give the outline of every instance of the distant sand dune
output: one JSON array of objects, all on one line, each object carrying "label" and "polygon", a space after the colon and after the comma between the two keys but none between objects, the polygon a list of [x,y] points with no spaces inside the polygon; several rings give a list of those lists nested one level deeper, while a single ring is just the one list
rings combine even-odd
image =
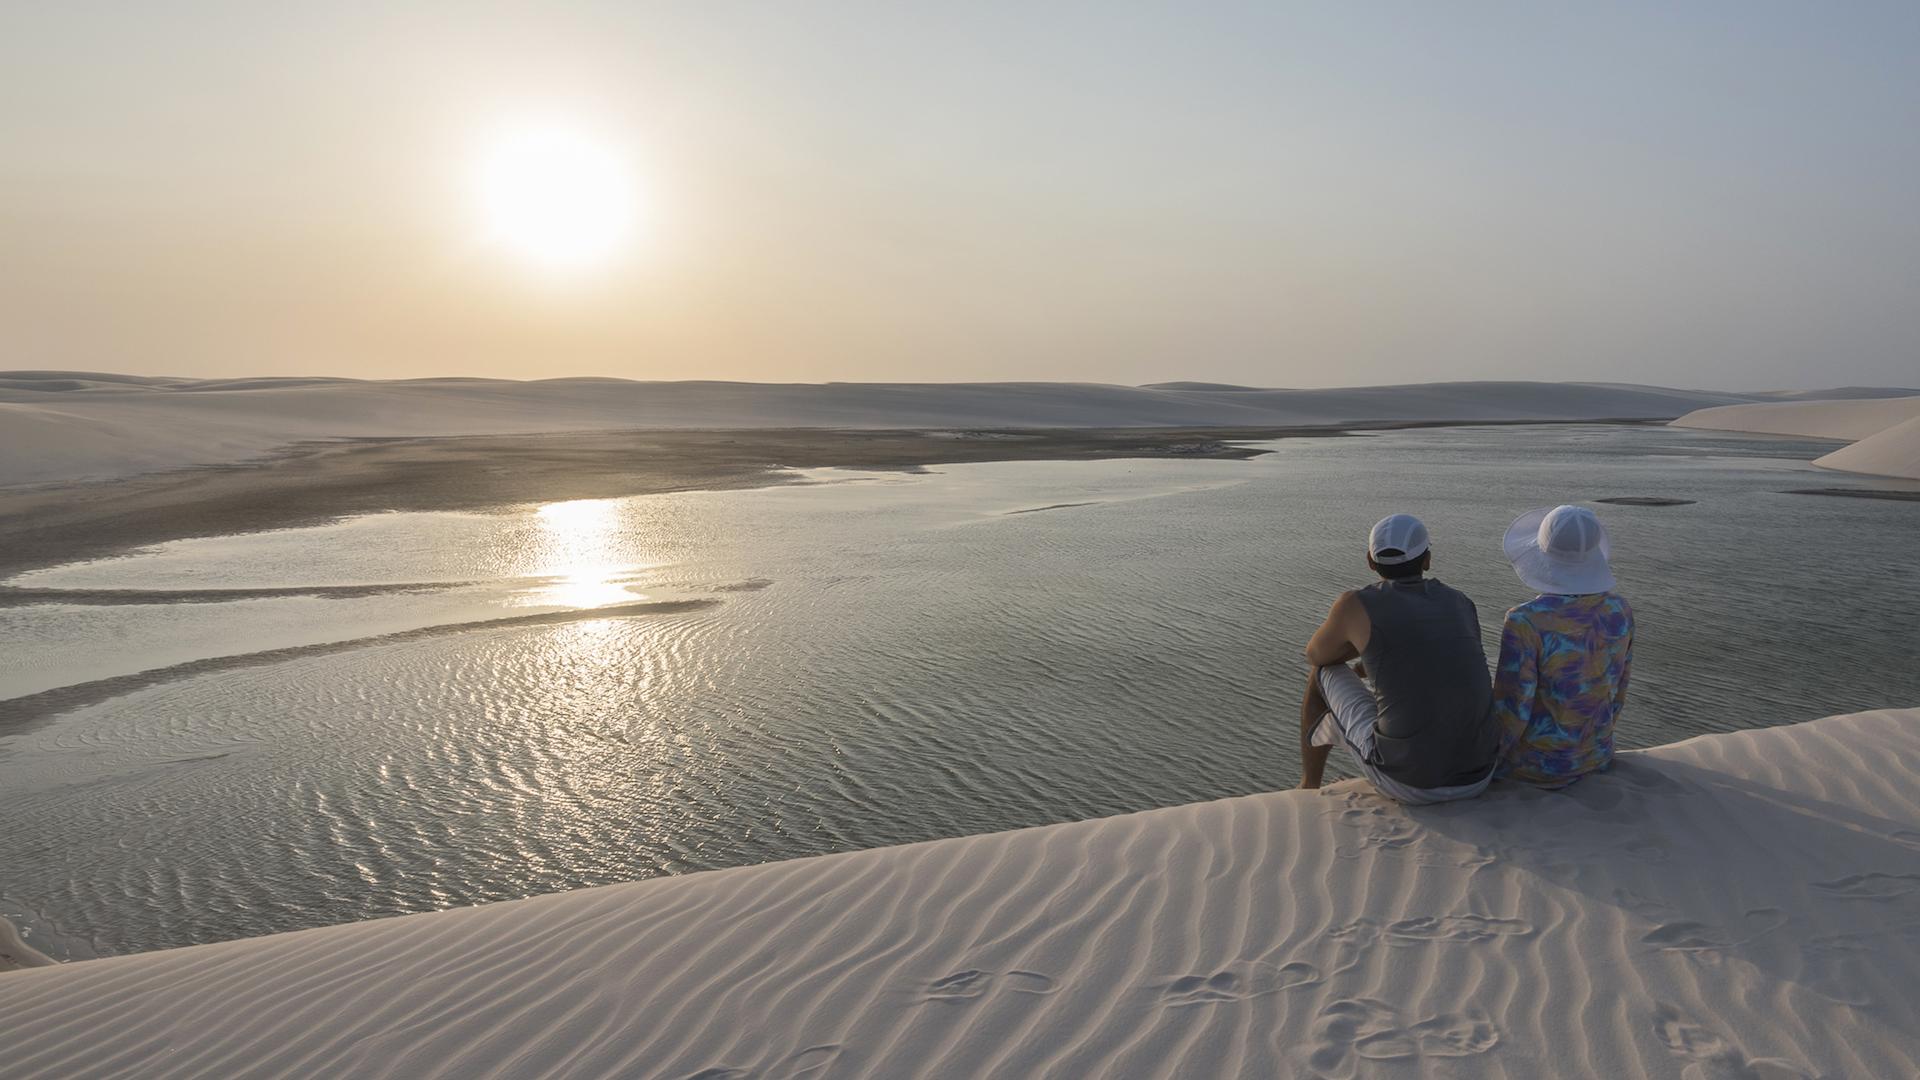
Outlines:
[{"label": "distant sand dune", "polygon": [[80,372],[0,372],[0,486],[110,478],[159,469],[249,460],[302,440],[662,428],[720,429],[784,427],[982,429],[1032,427],[1267,427],[1397,421],[1435,422],[1605,419],[1668,419],[1702,407],[1750,401],[1755,396],[1616,384],[1477,382],[1305,390],[1248,388],[1206,383],[1168,383],[1142,387],[1061,383],[924,384],[657,382],[580,378],[527,381],[432,379],[380,382],[323,378],[169,379]]},{"label": "distant sand dune", "polygon": [[1485,800],[1405,809],[1350,781],[1319,793],[1277,793],[1050,827],[660,879],[481,907],[0,974],[0,1073],[13,1077],[354,1075],[408,1077],[1342,1077],[1912,1077],[1920,1070],[1920,816],[1920,711],[1862,713],[1791,727],[1712,736],[1622,757],[1614,771],[1558,794],[1498,786]]},{"label": "distant sand dune", "polygon": [[1852,441],[1851,445],[1816,459],[1815,464],[1836,470],[1920,480],[1920,395],[1873,400],[1839,399],[1713,407],[1692,412],[1673,422],[1675,426]]},{"label": "distant sand dune", "polygon": [[1674,421],[1675,426],[1852,441],[1862,439],[1920,415],[1920,395],[1862,400],[1819,400],[1733,405],[1696,410]]},{"label": "distant sand dune", "polygon": [[1816,464],[1838,470],[1920,480],[1920,409],[1914,418],[1872,434],[1849,446],[1816,460]]}]

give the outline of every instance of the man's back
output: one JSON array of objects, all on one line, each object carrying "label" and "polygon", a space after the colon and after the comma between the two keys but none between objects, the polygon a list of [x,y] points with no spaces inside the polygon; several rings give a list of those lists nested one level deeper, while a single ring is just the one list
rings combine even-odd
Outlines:
[{"label": "man's back", "polygon": [[1630,671],[1634,622],[1630,605],[1614,592],[1575,595],[1545,594],[1509,610],[1503,632],[1496,691],[1495,717],[1502,744],[1501,775],[1543,786],[1563,786],[1588,773],[1606,768],[1613,754],[1613,726],[1624,701]]},{"label": "man's back", "polygon": [[1362,657],[1374,682],[1380,713],[1375,733],[1378,766],[1387,775],[1416,788],[1439,788],[1472,783],[1486,776],[1495,761],[1498,740],[1490,718],[1492,690],[1475,607],[1468,597],[1436,580],[1424,578],[1379,582],[1355,592],[1372,625]]}]

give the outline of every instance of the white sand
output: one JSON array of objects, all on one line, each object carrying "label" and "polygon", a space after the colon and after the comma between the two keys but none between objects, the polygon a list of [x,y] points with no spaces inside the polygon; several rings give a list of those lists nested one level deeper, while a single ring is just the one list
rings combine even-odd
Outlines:
[{"label": "white sand", "polygon": [[1693,412],[1673,421],[1674,426],[1851,441],[1853,445],[1816,459],[1815,464],[1837,470],[1920,480],[1920,395],[1876,400],[1818,400],[1771,404],[1747,404],[1709,408]]},{"label": "white sand", "polygon": [[1853,444],[1817,459],[1815,464],[1832,469],[1860,473],[1920,480],[1920,412],[1916,417],[1868,436]]},{"label": "white sand", "polygon": [[652,383],[605,379],[563,379],[529,382],[465,379],[376,382],[316,378],[201,381],[63,372],[0,372],[0,486],[125,476],[148,470],[246,460],[301,440],[653,428],[851,427],[858,428],[1289,426],[1385,421],[1668,419],[1701,407],[1751,400],[1753,396],[1605,384],[1482,382],[1317,390],[1246,389],[1193,383],[1140,387],[1053,383],[947,384],[760,384],[701,382]]},{"label": "white sand", "polygon": [[522,901],[0,975],[0,1072],[9,1077],[387,1076],[904,1077],[1472,1077],[1911,1078],[1920,1066],[1920,710],[1842,716],[1794,727],[1712,736],[1621,758],[1615,770],[1560,794],[1506,788],[1464,805],[1402,809],[1353,781],[1318,793],[1276,793],[1073,824],[606,887]]},{"label": "white sand", "polygon": [[1698,410],[1675,420],[1673,426],[1851,441],[1862,439],[1920,415],[1920,396],[1863,400],[1820,400],[1723,406]]}]

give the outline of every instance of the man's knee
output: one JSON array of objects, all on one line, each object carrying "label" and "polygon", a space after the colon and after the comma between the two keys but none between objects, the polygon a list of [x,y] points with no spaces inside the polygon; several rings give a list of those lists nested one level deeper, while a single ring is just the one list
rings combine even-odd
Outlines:
[{"label": "man's knee", "polygon": [[1332,712],[1332,707],[1325,694],[1320,679],[1320,668],[1316,667],[1309,670],[1303,702],[1303,723],[1308,726],[1317,724],[1319,720]]}]

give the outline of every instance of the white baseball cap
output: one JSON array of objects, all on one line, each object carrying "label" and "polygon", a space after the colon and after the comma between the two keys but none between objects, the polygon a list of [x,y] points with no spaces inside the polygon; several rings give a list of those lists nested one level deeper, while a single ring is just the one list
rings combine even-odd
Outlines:
[{"label": "white baseball cap", "polygon": [[1373,562],[1380,565],[1397,565],[1418,559],[1428,551],[1430,543],[1427,527],[1417,518],[1409,514],[1397,513],[1380,520],[1373,527],[1369,536],[1368,552]]},{"label": "white baseball cap", "polygon": [[1502,546],[1518,577],[1526,585],[1543,593],[1575,595],[1606,592],[1615,588],[1616,581],[1610,567],[1610,549],[1606,531],[1595,513],[1588,508],[1572,505],[1531,510],[1517,517],[1507,531]]}]

